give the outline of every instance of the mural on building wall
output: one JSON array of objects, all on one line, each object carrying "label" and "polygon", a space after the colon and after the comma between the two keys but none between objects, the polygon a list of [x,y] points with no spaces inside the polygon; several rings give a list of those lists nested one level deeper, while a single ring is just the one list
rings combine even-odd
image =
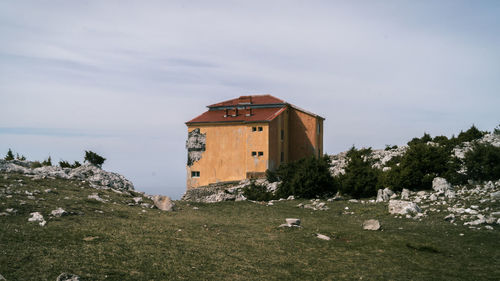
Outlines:
[{"label": "mural on building wall", "polygon": [[192,166],[194,162],[199,161],[202,157],[203,152],[206,150],[206,134],[201,133],[199,128],[197,128],[188,133],[188,138],[186,142],[186,147],[188,151],[188,155],[187,164],[188,166]]}]

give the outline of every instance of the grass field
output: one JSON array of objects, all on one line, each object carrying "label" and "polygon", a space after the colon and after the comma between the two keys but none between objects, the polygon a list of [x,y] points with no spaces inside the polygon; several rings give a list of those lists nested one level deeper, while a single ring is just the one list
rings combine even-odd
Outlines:
[{"label": "grass field", "polygon": [[[328,211],[314,211],[295,207],[306,200],[281,201],[271,206],[249,202],[226,202],[211,204],[177,202],[178,210],[174,212],[164,212],[139,206],[129,206],[134,195],[119,194],[109,190],[90,189],[85,183],[57,179],[33,180],[22,176],[9,174],[8,179],[0,174],[0,213],[11,207],[17,210],[16,214],[0,217],[0,273],[8,280],[54,280],[61,272],[78,274],[82,280],[500,280],[500,234],[498,225],[494,230],[472,230],[462,226],[455,226],[443,220],[444,214],[431,215],[421,221],[394,218],[387,213],[387,204],[363,204],[344,201],[328,202]],[[383,231],[366,231],[361,228],[362,221],[373,218],[381,222]],[[287,217],[302,219],[302,228],[278,228]],[[40,211],[48,222],[44,227],[28,220],[30,212]],[[66,216],[50,219],[50,212],[60,206],[71,214]],[[96,192],[109,202],[103,203],[86,197]],[[333,238],[328,242],[315,237],[317,232]],[[41,191],[29,198],[25,191],[32,191]],[[347,206],[353,214],[345,214]],[[54,191],[47,193],[43,191],[50,188]]]}]

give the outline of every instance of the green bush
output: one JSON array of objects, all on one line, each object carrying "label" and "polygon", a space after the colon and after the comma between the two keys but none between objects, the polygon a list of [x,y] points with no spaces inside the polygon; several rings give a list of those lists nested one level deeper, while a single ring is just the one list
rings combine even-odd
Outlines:
[{"label": "green bush", "polygon": [[279,181],[279,179],[278,175],[276,171],[274,171],[267,169],[266,172],[265,171],[267,181],[271,183]]},{"label": "green bush", "polygon": [[500,147],[496,147],[491,144],[485,144],[475,143],[472,148],[473,149],[465,153],[464,163],[466,170],[466,174],[470,179],[475,180],[495,180],[500,179]]},{"label": "green bush", "polygon": [[42,166],[52,166],[51,158],[50,156],[40,164],[44,165]]},{"label": "green bush", "polygon": [[262,185],[258,185],[254,182],[252,181],[250,185],[244,187],[243,190],[243,194],[247,199],[257,201],[267,201],[272,200],[274,196],[272,192],[268,191],[266,187]]},{"label": "green bush", "polygon": [[102,165],[106,159],[94,152],[90,151],[85,151],[85,155],[84,160],[100,168],[102,167]]},{"label": "green bush", "polygon": [[335,194],[337,192],[339,185],[337,180],[333,178],[329,170],[331,163],[329,157],[326,155],[320,158],[310,157],[301,159],[295,162],[286,163],[281,165],[277,171],[277,176],[281,183],[278,187],[276,194],[280,198],[285,198],[291,195],[303,198],[315,198],[319,196],[326,196]]},{"label": "green bush", "polygon": [[423,133],[425,134],[420,138],[414,138],[406,144],[409,146],[415,145],[418,144],[426,144],[428,142],[432,141],[432,140],[431,136],[427,133]]},{"label": "green bush", "polygon": [[59,166],[62,168],[76,168],[80,166],[82,165],[77,161],[74,161],[74,164],[70,164],[69,162],[62,160],[60,161],[59,162]]},{"label": "green bush", "polygon": [[31,161],[30,167],[33,169],[38,168],[43,166],[42,163],[41,163],[38,161],[33,161],[32,163]]},{"label": "green bush", "polygon": [[429,145],[422,142],[413,142],[402,157],[399,165],[395,164],[391,166],[391,170],[385,173],[382,177],[381,185],[387,186],[396,191],[406,188],[413,190],[423,190],[431,188],[434,177],[440,176],[449,179],[453,172],[450,165],[452,163],[451,150],[449,146]]},{"label": "green bush", "polygon": [[372,151],[371,148],[357,150],[354,146],[347,152],[347,165],[345,169],[345,174],[340,176],[341,188],[342,193],[345,194],[350,195],[355,198],[376,196],[379,179],[380,170],[372,167],[373,161],[368,158]]},{"label": "green bush", "polygon": [[459,144],[463,142],[470,142],[474,140],[482,138],[484,135],[488,133],[489,132],[484,131],[481,131],[476,128],[475,125],[472,125],[468,130],[464,132],[460,132],[460,133],[456,139],[457,144]]},{"label": "green bush", "polygon": [[4,159],[5,160],[7,161],[14,160],[14,156],[12,151],[9,147],[9,149]]},{"label": "green bush", "polygon": [[16,159],[19,160],[23,161],[27,159],[26,158],[24,155],[19,156],[18,152],[17,154],[16,152]]}]

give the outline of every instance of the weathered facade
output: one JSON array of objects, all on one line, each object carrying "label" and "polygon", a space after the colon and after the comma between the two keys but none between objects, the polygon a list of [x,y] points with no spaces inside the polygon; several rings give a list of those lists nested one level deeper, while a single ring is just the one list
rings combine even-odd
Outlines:
[{"label": "weathered facade", "polygon": [[323,124],[324,118],[299,108],[284,101],[269,95],[244,96],[208,106],[209,110],[186,123],[188,130],[188,139],[185,145],[188,151],[187,170],[187,189],[194,188],[219,182],[236,181],[248,178],[264,177],[266,169],[274,170],[282,163],[293,161],[312,155],[319,156],[323,154]]}]

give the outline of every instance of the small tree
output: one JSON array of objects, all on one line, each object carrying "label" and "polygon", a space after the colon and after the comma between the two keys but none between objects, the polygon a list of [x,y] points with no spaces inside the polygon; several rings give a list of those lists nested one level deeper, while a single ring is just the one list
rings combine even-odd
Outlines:
[{"label": "small tree", "polygon": [[13,160],[14,160],[14,155],[11,149],[9,147],[9,149],[4,159],[8,161]]},{"label": "small tree", "polygon": [[496,147],[491,144],[487,144],[475,143],[471,150],[465,153],[464,164],[466,168],[466,173],[468,177],[474,180],[495,180],[500,179],[500,147]]},{"label": "small tree", "polygon": [[100,168],[102,167],[102,165],[106,159],[94,152],[90,151],[85,151],[85,156],[84,160],[87,162]]},{"label": "small tree", "polygon": [[18,152],[17,154],[16,152],[16,159],[19,160],[23,161],[27,159],[26,158],[24,155],[19,156]]},{"label": "small tree", "polygon": [[345,169],[345,174],[340,176],[341,186],[341,190],[343,194],[348,194],[356,198],[376,196],[378,184],[378,180],[380,172],[377,168],[372,167],[373,161],[368,158],[371,153],[371,148],[357,150],[354,146],[347,152],[347,165]]},{"label": "small tree", "polygon": [[47,159],[42,162],[42,165],[45,166],[52,166],[51,158],[50,155]]}]

